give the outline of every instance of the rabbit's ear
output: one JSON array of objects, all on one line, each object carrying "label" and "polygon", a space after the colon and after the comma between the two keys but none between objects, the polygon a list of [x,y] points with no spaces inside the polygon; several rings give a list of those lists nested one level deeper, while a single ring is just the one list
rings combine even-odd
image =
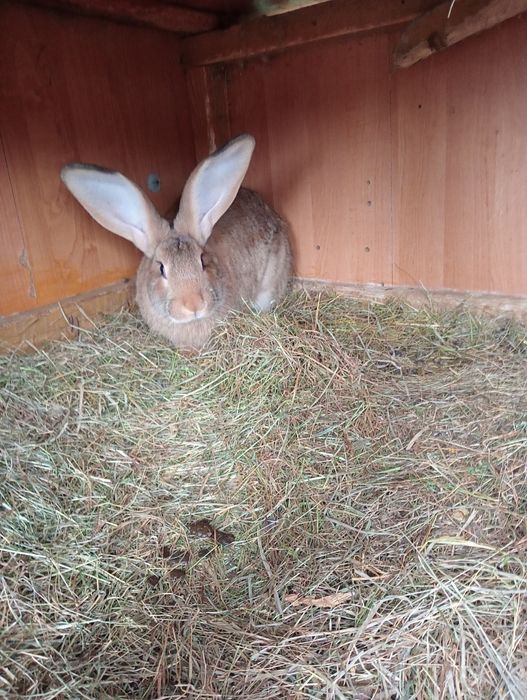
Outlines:
[{"label": "rabbit's ear", "polygon": [[179,233],[191,234],[202,246],[208,240],[214,225],[230,206],[235,198],[248,168],[255,145],[255,139],[249,135],[241,135],[214,153],[198,165],[189,178],[183,191],[179,210],[174,223],[175,230]]},{"label": "rabbit's ear", "polygon": [[127,239],[148,256],[152,254],[162,227],[162,220],[152,204],[137,186],[120,173],[85,164],[73,164],[62,167],[61,177],[67,188],[97,222],[107,229]]}]

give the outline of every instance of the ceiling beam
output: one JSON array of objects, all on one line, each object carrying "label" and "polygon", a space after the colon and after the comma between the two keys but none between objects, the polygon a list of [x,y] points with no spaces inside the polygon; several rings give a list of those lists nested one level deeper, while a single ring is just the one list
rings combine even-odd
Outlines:
[{"label": "ceiling beam", "polygon": [[318,5],[304,8],[297,11],[268,17],[264,16],[235,25],[222,31],[212,32],[203,36],[189,37],[182,41],[182,61],[189,65],[207,65],[242,59],[330,38],[363,33],[389,26],[407,23],[436,5],[440,0],[334,0]]},{"label": "ceiling beam", "polygon": [[408,67],[429,56],[468,37],[486,30],[514,16],[527,11],[527,0],[453,0],[448,0],[414,20],[405,30],[394,53],[394,64],[399,67]]},{"label": "ceiling beam", "polygon": [[101,17],[123,23],[144,25],[163,30],[184,34],[195,34],[216,29],[219,24],[218,17],[212,13],[181,7],[158,0],[38,0],[38,5],[56,9],[69,11],[86,15]]},{"label": "ceiling beam", "polygon": [[254,0],[255,13],[268,16],[279,14],[330,1],[331,0]]}]

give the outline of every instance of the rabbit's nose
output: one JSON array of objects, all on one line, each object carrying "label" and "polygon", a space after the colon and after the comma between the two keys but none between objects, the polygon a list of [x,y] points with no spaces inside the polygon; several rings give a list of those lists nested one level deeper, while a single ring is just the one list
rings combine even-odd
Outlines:
[{"label": "rabbit's nose", "polygon": [[197,316],[204,311],[205,307],[205,302],[201,293],[197,292],[193,292],[191,293],[187,293],[182,300],[182,306],[186,312],[192,315]]}]

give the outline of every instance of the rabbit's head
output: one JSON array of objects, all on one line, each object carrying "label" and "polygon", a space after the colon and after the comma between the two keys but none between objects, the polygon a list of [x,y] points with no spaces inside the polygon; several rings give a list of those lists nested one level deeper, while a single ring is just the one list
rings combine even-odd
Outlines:
[{"label": "rabbit's head", "polygon": [[155,311],[160,315],[168,315],[174,323],[183,323],[204,318],[212,314],[215,307],[222,299],[221,273],[218,269],[215,258],[204,250],[191,235],[176,235],[173,231],[156,246],[153,257],[144,260],[141,267],[143,279],[145,283],[149,301]]},{"label": "rabbit's head", "polygon": [[176,324],[183,324],[212,316],[216,306],[223,301],[222,269],[214,255],[207,251],[206,245],[215,224],[233,202],[249,165],[254,147],[254,138],[248,135],[243,135],[235,139],[200,163],[191,174],[182,193],[179,210],[173,222],[169,222],[160,216],[150,201],[139,188],[122,174],[91,165],[73,164],[65,166],[61,173],[62,180],[70,191],[96,221],[109,230],[133,242],[144,254],[138,277],[153,313]]}]

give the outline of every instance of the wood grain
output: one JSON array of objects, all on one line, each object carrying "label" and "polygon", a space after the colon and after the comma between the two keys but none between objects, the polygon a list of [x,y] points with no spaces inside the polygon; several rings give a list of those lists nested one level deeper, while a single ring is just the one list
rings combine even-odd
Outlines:
[{"label": "wood grain", "polygon": [[271,198],[277,208],[293,225],[297,273],[301,276],[312,276],[343,280],[391,282],[390,181],[390,105],[388,63],[391,44],[387,35],[378,34],[358,42],[341,41],[321,44],[272,58],[265,62],[253,62],[247,67],[231,66],[228,75],[232,133],[253,130],[257,138],[257,147],[248,178],[248,183]]},{"label": "wood grain", "polygon": [[0,316],[6,313],[16,305],[21,298],[27,299],[27,308],[38,305],[31,272],[31,262],[28,256],[27,247],[25,236],[17,211],[12,186],[7,167],[2,141],[0,137],[0,240],[2,244],[2,259],[0,279],[0,287],[2,291],[0,295]]},{"label": "wood grain", "polygon": [[527,295],[527,92],[524,88],[527,71],[527,16],[508,21],[403,71],[392,71],[392,52],[400,36],[398,31],[384,32],[353,39],[338,39],[226,66],[231,134],[249,131],[255,134],[257,145],[247,182],[266,195],[293,226],[298,275],[340,282],[366,282]]},{"label": "wood grain", "polygon": [[258,0],[256,12],[268,16],[284,13],[310,6],[324,3],[331,0]]},{"label": "wood grain", "polygon": [[512,318],[523,323],[527,323],[527,297],[519,296],[451,290],[431,290],[421,287],[380,285],[370,284],[351,284],[333,283],[322,280],[297,278],[293,283],[294,289],[303,289],[308,291],[325,292],[330,290],[339,295],[366,300],[370,300],[375,303],[384,303],[393,299],[400,300],[416,308],[432,306],[439,308],[467,309],[473,313],[479,313],[496,318],[501,317]]},{"label": "wood grain", "polygon": [[489,29],[514,16],[527,11],[527,0],[465,0],[453,3],[449,0],[418,17],[405,29],[394,54],[395,66],[407,67],[470,36]]},{"label": "wood grain", "polygon": [[262,17],[235,25],[226,29],[185,38],[182,43],[182,58],[187,65],[205,65],[243,59],[337,37],[356,35],[407,22],[438,4],[439,0],[376,0],[372,3],[361,0],[333,0],[318,6],[306,7],[297,11],[270,17]]},{"label": "wood grain", "polygon": [[527,201],[525,195],[527,176],[527,94],[523,88],[527,71],[527,17],[506,23],[415,66],[394,74],[393,102],[394,146],[394,234],[396,250],[394,261],[394,283],[450,288],[493,291],[509,294],[527,294]]},{"label": "wood grain", "polygon": [[192,118],[192,125],[196,160],[201,160],[226,143],[231,137],[227,89],[225,78],[225,68],[221,66],[203,66],[191,67],[186,70],[186,76],[189,107]]},{"label": "wood grain", "polygon": [[25,269],[19,269],[21,293],[13,294],[7,276],[0,276],[0,293],[3,314],[25,310],[111,283],[134,274],[140,256],[131,244],[97,226],[61,184],[59,174],[62,164],[74,161],[92,162],[122,171],[145,189],[149,173],[157,173],[161,180],[161,192],[149,195],[161,212],[168,209],[180,191],[195,160],[184,76],[178,62],[178,41],[171,34],[70,15],[60,15],[22,5],[0,4],[0,24],[11,27],[0,43],[0,130],[18,223],[12,215],[6,253],[13,260],[20,259],[21,247],[30,270],[31,286]]},{"label": "wood grain", "polygon": [[394,76],[392,95],[392,177],[393,217],[392,224],[394,231],[393,279],[397,284],[417,286],[422,283],[431,288],[442,288],[445,283],[445,264],[448,257],[445,247],[445,233],[447,173],[447,72],[438,70],[435,59],[406,77],[403,73]]},{"label": "wood grain", "polygon": [[22,0],[46,7],[101,17],[114,21],[148,26],[163,30],[185,34],[189,34],[210,31],[216,28],[219,24],[218,19],[214,14],[189,7],[178,6],[157,0],[149,0],[145,2],[141,0]]},{"label": "wood grain", "polygon": [[50,340],[61,338],[77,338],[81,329],[90,329],[102,314],[110,314],[134,303],[135,285],[133,281],[128,281],[91,291],[36,309],[0,318],[0,353],[15,349],[19,351],[28,351]]}]

